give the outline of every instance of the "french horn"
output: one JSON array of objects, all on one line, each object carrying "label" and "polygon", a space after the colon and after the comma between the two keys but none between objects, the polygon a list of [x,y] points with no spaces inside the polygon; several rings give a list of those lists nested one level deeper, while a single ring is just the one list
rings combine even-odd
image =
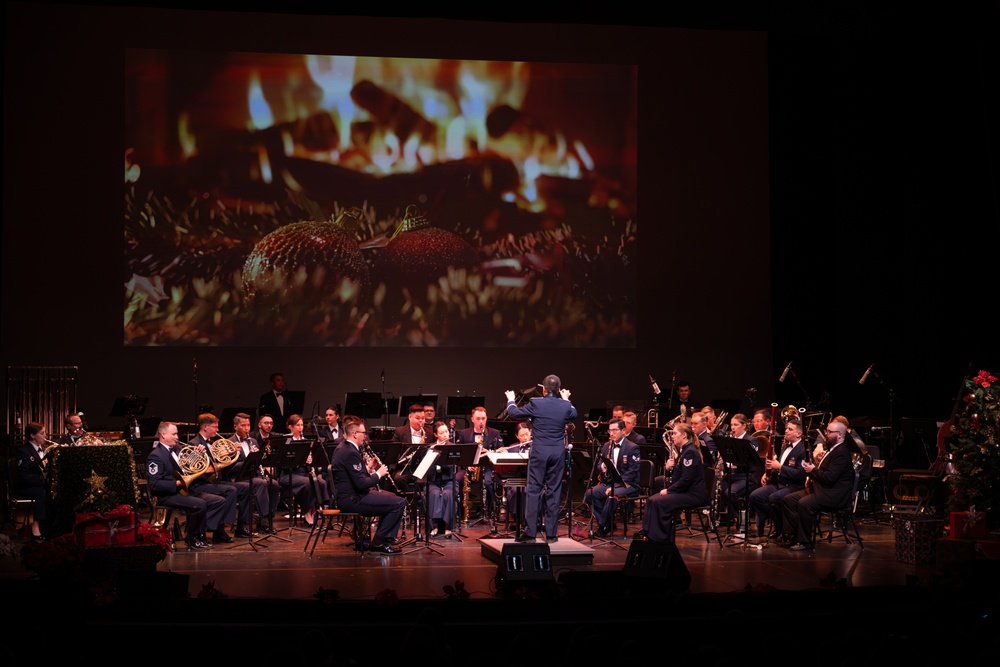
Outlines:
[{"label": "french horn", "polygon": [[181,470],[174,472],[174,479],[179,480],[182,484],[178,491],[181,495],[188,495],[191,483],[196,479],[208,472],[211,462],[206,452],[199,445],[188,445],[183,447],[178,455],[177,460]]}]

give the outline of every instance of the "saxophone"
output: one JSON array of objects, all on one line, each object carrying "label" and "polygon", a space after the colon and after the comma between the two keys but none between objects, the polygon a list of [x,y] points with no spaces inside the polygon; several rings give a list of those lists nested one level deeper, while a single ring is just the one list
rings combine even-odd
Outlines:
[{"label": "saxophone", "polygon": [[468,526],[469,510],[470,483],[468,474],[463,475],[462,494],[463,492],[463,526]]}]

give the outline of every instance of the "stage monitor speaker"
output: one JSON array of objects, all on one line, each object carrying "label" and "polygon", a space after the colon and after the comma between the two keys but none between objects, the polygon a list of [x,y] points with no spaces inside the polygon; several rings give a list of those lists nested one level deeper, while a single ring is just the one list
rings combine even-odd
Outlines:
[{"label": "stage monitor speaker", "polygon": [[551,564],[551,552],[547,543],[507,543],[502,547],[501,558],[497,573],[498,589],[509,589],[524,584],[541,584],[554,583],[554,577]]},{"label": "stage monitor speaker", "polygon": [[632,541],[623,568],[626,577],[639,578],[648,578],[664,581],[673,592],[685,592],[689,589],[691,582],[691,576],[675,544],[671,543],[656,543],[643,540]]},{"label": "stage monitor speaker", "polygon": [[928,508],[942,506],[946,503],[947,497],[946,485],[940,475],[921,469],[891,469],[889,473],[889,503],[896,505],[921,505]]}]

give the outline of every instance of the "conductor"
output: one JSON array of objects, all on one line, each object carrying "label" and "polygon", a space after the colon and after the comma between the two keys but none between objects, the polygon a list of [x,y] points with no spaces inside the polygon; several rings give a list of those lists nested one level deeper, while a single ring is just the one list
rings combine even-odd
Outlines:
[{"label": "conductor", "polygon": [[577,411],[570,401],[570,391],[561,387],[561,382],[558,376],[550,374],[542,381],[543,395],[532,399],[521,408],[516,405],[515,392],[509,389],[505,392],[508,416],[517,419],[528,418],[532,421],[533,443],[528,465],[525,508],[525,525],[521,534],[516,538],[516,542],[531,542],[535,540],[538,521],[540,499],[544,488],[547,494],[544,515],[544,529],[547,543],[557,542],[557,526],[562,484],[565,466],[565,435],[567,422],[577,418]]}]

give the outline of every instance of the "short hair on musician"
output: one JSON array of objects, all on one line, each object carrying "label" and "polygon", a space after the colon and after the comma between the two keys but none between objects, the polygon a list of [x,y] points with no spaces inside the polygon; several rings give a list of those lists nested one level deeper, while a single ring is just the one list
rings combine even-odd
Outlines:
[{"label": "short hair on musician", "polygon": [[770,414],[768,410],[764,408],[760,408],[755,411],[754,415],[760,415],[766,420],[764,421],[770,422],[771,418]]},{"label": "short hair on musician", "polygon": [[481,412],[485,414],[486,414],[486,410],[484,406],[477,406],[472,409],[471,414],[474,417],[476,413]]},{"label": "short hair on musician", "polygon": [[328,411],[333,411],[336,415],[340,416],[340,411],[338,406],[336,405],[331,405],[327,407],[326,407],[324,411],[324,413]]},{"label": "short hair on musician", "polygon": [[838,422],[844,425],[847,430],[850,430],[850,425],[849,421],[847,417],[842,415],[838,415],[832,418],[831,422]]},{"label": "short hair on musician", "polygon": [[240,412],[235,414],[233,422],[234,426],[238,425],[242,420],[247,420],[248,422],[252,419],[248,413]]},{"label": "short hair on musician", "polygon": [[25,428],[25,434],[27,438],[31,438],[39,433],[46,428],[44,425],[38,422],[30,422]]},{"label": "short hair on musician", "polygon": [[218,417],[211,413],[206,412],[199,415],[197,421],[199,428],[207,425],[214,424],[218,424],[219,420]]},{"label": "short hair on musician", "polygon": [[609,428],[613,426],[617,428],[623,432],[625,428],[625,423],[623,419],[613,419],[608,424]]},{"label": "short hair on musician", "polygon": [[551,374],[546,376],[542,384],[545,390],[550,394],[558,392],[561,388],[561,380],[557,375]]},{"label": "short hair on musician", "polygon": [[630,422],[633,425],[635,425],[637,418],[636,412],[631,411],[627,411],[623,413],[622,419],[626,422]]},{"label": "short hair on musician", "polygon": [[170,426],[174,426],[176,423],[169,421],[161,421],[157,427],[157,435],[158,437],[163,434],[167,432]]},{"label": "short hair on musician", "polygon": [[713,415],[713,417],[716,413],[714,409],[714,408],[709,405],[705,405],[707,406],[702,407],[700,411],[704,414],[709,415]]},{"label": "short hair on musician", "polygon": [[354,417],[346,419],[344,428],[347,436],[353,436],[356,431],[365,424],[362,419]]},{"label": "short hair on musician", "polygon": [[273,383],[276,378],[279,377],[283,377],[283,373],[279,372],[274,372],[276,373],[272,373],[269,377],[269,382]]},{"label": "short hair on musician", "polygon": [[803,425],[801,420],[797,418],[791,418],[785,422],[785,426],[786,430],[789,426],[795,427],[799,433],[803,433]]},{"label": "short hair on musician", "polygon": [[272,421],[272,426],[273,424],[273,415],[272,415],[268,413],[262,413],[258,418],[258,423],[257,421],[258,426],[262,423],[264,419],[271,419]]},{"label": "short hair on musician", "polygon": [[422,404],[414,403],[409,408],[407,413],[411,415],[417,412],[424,413],[424,408]]},{"label": "short hair on musician", "polygon": [[82,418],[78,412],[67,414],[64,418],[64,426],[71,426],[72,419],[75,417],[81,418],[82,422]]}]

